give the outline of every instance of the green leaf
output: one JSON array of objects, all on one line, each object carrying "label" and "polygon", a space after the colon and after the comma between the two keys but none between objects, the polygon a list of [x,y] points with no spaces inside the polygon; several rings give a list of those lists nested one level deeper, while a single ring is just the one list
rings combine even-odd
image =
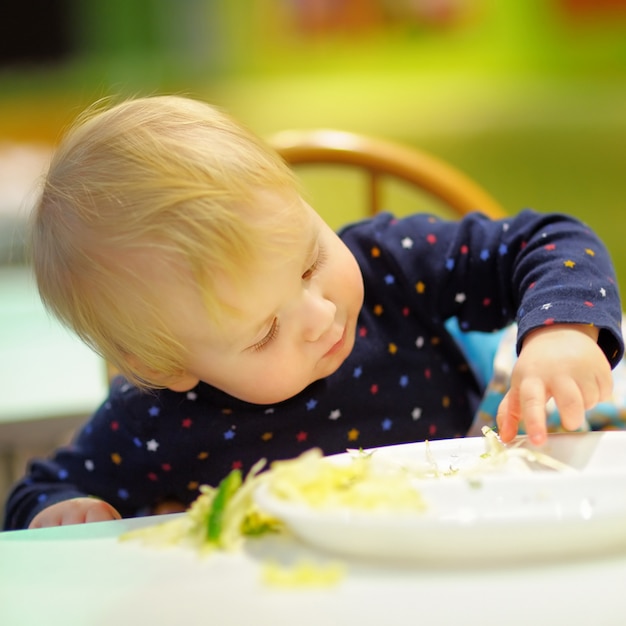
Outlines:
[{"label": "green leaf", "polygon": [[240,470],[232,470],[220,483],[212,503],[207,522],[207,538],[209,542],[218,543],[223,529],[223,518],[226,507],[234,494],[240,487],[242,483],[242,474]]}]

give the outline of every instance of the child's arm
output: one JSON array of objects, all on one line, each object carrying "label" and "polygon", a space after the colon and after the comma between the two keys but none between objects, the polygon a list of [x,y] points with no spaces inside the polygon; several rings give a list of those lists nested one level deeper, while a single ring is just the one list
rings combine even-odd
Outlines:
[{"label": "child's arm", "polygon": [[161,498],[161,482],[145,478],[155,467],[153,454],[146,446],[153,437],[156,441],[166,437],[171,427],[166,425],[166,433],[161,435],[157,428],[160,424],[149,412],[159,401],[158,394],[147,394],[127,384],[121,378],[112,383],[109,396],[68,446],[61,447],[48,457],[31,459],[27,474],[14,485],[7,499],[3,524],[4,530],[16,530],[30,527],[65,524],[69,520],[91,521],[95,515],[100,519],[115,519],[120,516],[131,517],[150,508]]},{"label": "child's arm", "polygon": [[568,325],[562,324],[540,328],[530,332],[524,340],[519,357],[513,369],[510,389],[503,399],[498,410],[497,421],[501,439],[507,443],[517,435],[519,423],[523,422],[527,433],[534,444],[539,445],[545,442],[547,436],[546,423],[546,403],[552,397],[559,411],[562,424],[567,430],[573,430],[581,426],[586,410],[609,398],[612,390],[611,368],[606,356],[597,344],[598,328],[588,325]]},{"label": "child's arm", "polygon": [[121,516],[115,508],[103,501],[95,498],[85,497],[81,498],[75,498],[59,502],[48,507],[39,512],[30,523],[29,528],[40,528],[112,520],[121,519]]}]

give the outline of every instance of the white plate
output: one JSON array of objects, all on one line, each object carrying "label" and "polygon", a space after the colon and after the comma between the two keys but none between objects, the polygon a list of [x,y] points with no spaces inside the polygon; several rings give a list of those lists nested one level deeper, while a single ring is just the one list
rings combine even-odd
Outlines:
[{"label": "white plate", "polygon": [[[416,480],[416,486],[428,507],[424,513],[365,512],[349,509],[326,511],[288,502],[271,495],[267,485],[262,485],[255,495],[260,507],[284,522],[296,536],[314,546],[340,555],[435,564],[468,563],[475,565],[507,561],[513,562],[606,554],[626,550],[626,432],[553,434],[541,451],[575,468],[576,472],[535,471],[525,474],[492,474],[480,476],[479,484],[462,477]],[[429,453],[441,468],[471,466],[485,450],[485,439],[481,437],[429,442]],[[426,446],[422,443],[377,448],[375,456],[400,463],[420,463],[426,459]],[[347,455],[337,455],[334,459],[342,463]]]}]

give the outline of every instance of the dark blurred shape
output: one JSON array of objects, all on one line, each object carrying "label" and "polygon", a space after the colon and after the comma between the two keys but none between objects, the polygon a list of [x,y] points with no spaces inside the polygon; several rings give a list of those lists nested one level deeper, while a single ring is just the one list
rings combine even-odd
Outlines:
[{"label": "dark blurred shape", "polygon": [[66,0],[6,0],[0,4],[0,22],[1,26],[0,47],[0,67],[43,64],[65,60],[74,50],[70,30],[70,2]]}]

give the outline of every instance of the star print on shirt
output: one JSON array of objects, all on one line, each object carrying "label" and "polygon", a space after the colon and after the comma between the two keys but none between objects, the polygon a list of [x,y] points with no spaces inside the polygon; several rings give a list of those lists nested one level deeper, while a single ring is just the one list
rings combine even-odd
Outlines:
[{"label": "star print on shirt", "polygon": [[156,441],[156,440],[152,439],[147,442],[146,443],[146,449],[152,452],[156,452],[158,449],[160,444]]},{"label": "star print on shirt", "polygon": [[573,260],[565,260],[563,264],[564,266],[570,268],[574,268],[576,264]]},{"label": "star print on shirt", "polygon": [[[466,383],[471,368],[454,353],[452,361],[447,359],[449,337],[423,301],[447,298],[446,306],[451,311],[463,310],[460,329],[470,330],[483,311],[493,313],[494,326],[501,317],[507,318],[508,299],[504,302],[495,282],[484,280],[475,294],[461,275],[473,267],[482,272],[502,261],[497,248],[505,240],[510,254],[518,255],[524,244],[522,236],[501,237],[503,222],[483,228],[491,236],[473,239],[458,236],[437,221],[435,226],[419,221],[419,229],[411,230],[400,225],[394,230],[383,224],[362,240],[358,232],[346,234],[363,269],[367,298],[359,318],[355,350],[336,376],[295,396],[293,400],[273,407],[250,407],[200,383],[194,390],[173,396],[166,390],[144,395],[131,387],[122,395],[123,378],[115,382],[115,402],[106,402],[95,421],[86,424],[75,451],[63,452],[44,473],[55,480],[60,468],[69,471],[68,483],[78,483],[114,493],[122,487],[131,493],[123,505],[131,512],[143,504],[144,493],[175,493],[192,498],[200,484],[217,484],[230,467],[248,468],[262,456],[270,461],[284,453],[292,457],[311,446],[318,446],[331,454],[339,450],[462,434],[469,414]],[[597,309],[610,310],[616,292],[602,247],[591,240],[573,244],[565,235],[556,239],[550,230],[546,239],[539,240],[537,227],[526,232],[527,224],[519,225],[545,271],[560,274],[564,285],[582,286],[575,314],[585,303],[588,323],[603,319]],[[557,320],[568,315],[562,304],[545,300],[550,294],[539,271],[536,285],[522,295],[536,326],[554,312],[546,304],[559,311]],[[563,261],[575,260],[577,272],[564,271]],[[93,447],[92,430],[102,437],[103,448]],[[160,444],[157,450],[147,452],[150,439]],[[431,246],[424,240],[427,233],[434,233]],[[380,305],[379,317],[373,314],[373,305]],[[556,240],[555,251],[543,249]],[[33,490],[33,500],[46,486]],[[313,398],[316,403],[314,409],[306,404]],[[72,453],[71,465],[63,462]],[[512,219],[510,232],[518,227]],[[522,309],[520,319],[528,317]]]}]

